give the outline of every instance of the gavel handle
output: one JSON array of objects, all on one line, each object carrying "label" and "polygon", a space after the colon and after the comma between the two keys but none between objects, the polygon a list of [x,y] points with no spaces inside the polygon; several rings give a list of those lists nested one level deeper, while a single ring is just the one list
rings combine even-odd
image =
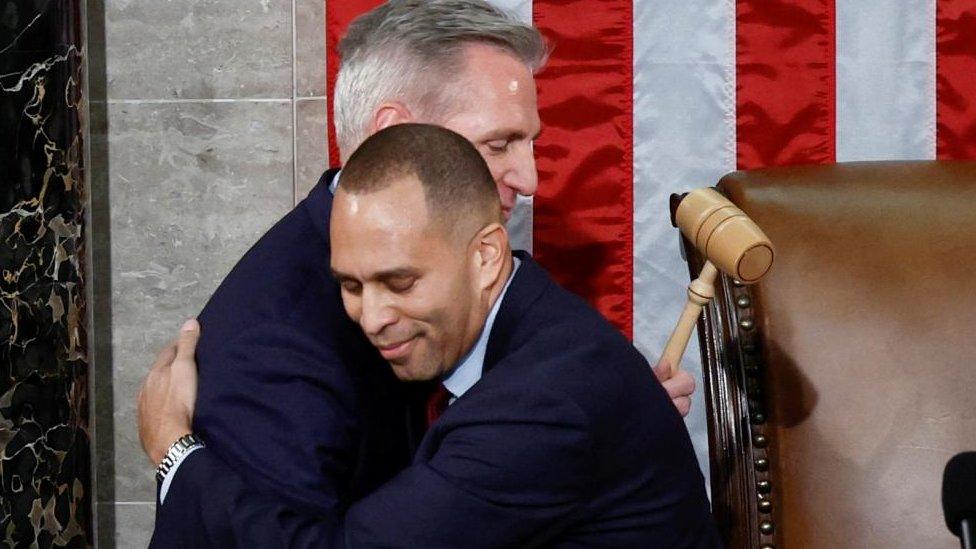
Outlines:
[{"label": "gavel handle", "polygon": [[714,284],[718,271],[710,261],[706,261],[697,279],[691,282],[688,288],[688,300],[676,326],[670,337],[659,362],[666,361],[670,366],[669,378],[674,376],[679,370],[680,363],[694,328],[703,308],[714,296]]}]

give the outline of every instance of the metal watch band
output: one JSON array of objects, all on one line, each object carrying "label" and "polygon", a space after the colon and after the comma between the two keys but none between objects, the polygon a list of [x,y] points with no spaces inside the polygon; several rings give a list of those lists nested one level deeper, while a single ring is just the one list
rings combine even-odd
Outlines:
[{"label": "metal watch band", "polygon": [[171,445],[162,459],[156,470],[156,477],[157,481],[162,482],[165,476],[177,461],[190,450],[197,447],[201,447],[205,446],[201,440],[192,433],[188,433],[180,438]]}]

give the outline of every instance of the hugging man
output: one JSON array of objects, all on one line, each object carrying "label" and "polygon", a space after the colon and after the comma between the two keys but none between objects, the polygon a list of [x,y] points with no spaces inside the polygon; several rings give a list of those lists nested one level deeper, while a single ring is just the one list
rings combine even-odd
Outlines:
[{"label": "hugging man", "polygon": [[[323,516],[340,516],[351,502],[374,489],[408,463],[424,431],[424,413],[410,407],[414,395],[405,393],[341,309],[338,286],[329,277],[328,219],[331,190],[342,177],[334,169],[326,173],[306,200],[280,222],[237,265],[199,317],[204,328],[197,355],[201,368],[194,430],[207,447],[253,487],[298,511]],[[546,46],[538,32],[485,3],[474,0],[389,1],[355,21],[341,45],[342,62],[335,98],[338,140],[345,160],[365,137],[387,126],[421,120],[450,128],[469,139],[488,164],[504,215],[510,215],[517,194],[532,195],[537,187],[532,142],[540,129],[532,74],[545,63]],[[152,460],[157,464],[183,428],[160,421],[146,421],[142,439]],[[693,383],[687,373],[663,383],[679,409],[686,414]],[[161,494],[165,496],[175,474],[167,475]],[[162,363],[173,355],[164,353]]]},{"label": "hugging man", "polygon": [[[376,132],[349,158],[331,208],[331,269],[340,286],[344,307],[401,380],[435,380],[444,398],[409,467],[338,516],[303,512],[253,488],[205,446],[186,457],[173,478],[166,501],[160,507],[157,529],[178,527],[198,543],[213,546],[250,545],[254,546],[481,547],[578,546],[627,547],[716,547],[719,543],[690,439],[680,416],[644,358],[617,330],[582,300],[557,286],[525,252],[511,252],[497,194],[488,167],[467,139],[433,125],[402,124]],[[185,432],[191,427],[184,407],[163,407],[161,413]]]}]

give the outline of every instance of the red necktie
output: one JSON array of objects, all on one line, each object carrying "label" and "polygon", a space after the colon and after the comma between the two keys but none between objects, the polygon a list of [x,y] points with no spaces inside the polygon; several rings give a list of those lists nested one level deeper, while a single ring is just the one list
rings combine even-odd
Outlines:
[{"label": "red necktie", "polygon": [[426,411],[427,427],[429,428],[440,416],[447,407],[452,396],[453,396],[442,384],[438,384],[437,388],[433,392],[428,398],[427,403]]}]

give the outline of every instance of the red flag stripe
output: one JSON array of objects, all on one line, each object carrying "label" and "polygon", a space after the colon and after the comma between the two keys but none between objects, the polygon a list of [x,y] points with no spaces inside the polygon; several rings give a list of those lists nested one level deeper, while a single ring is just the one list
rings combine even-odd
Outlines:
[{"label": "red flag stripe", "polygon": [[936,31],[937,50],[936,65],[937,99],[936,103],[937,121],[937,159],[976,159],[976,4],[970,0],[939,0],[937,4]]},{"label": "red flag stripe", "polygon": [[533,4],[534,23],[556,45],[547,67],[538,75],[539,107],[544,130],[535,147],[540,186],[534,202],[534,257],[565,287],[583,296],[630,338],[633,328],[633,248],[632,227],[633,211],[632,178],[633,174],[632,37],[633,13],[632,0],[605,0],[598,3],[582,0],[535,0]]},{"label": "red flag stripe", "polygon": [[329,125],[328,144],[330,166],[338,166],[340,157],[335,135],[333,94],[340,61],[338,50],[338,44],[353,19],[381,4],[384,0],[341,0],[341,1],[325,1],[326,17],[325,31],[327,58],[327,104]]},{"label": "red flag stripe", "polygon": [[834,0],[738,0],[736,6],[737,124],[737,162],[740,170],[778,165],[835,162],[835,23]]}]

